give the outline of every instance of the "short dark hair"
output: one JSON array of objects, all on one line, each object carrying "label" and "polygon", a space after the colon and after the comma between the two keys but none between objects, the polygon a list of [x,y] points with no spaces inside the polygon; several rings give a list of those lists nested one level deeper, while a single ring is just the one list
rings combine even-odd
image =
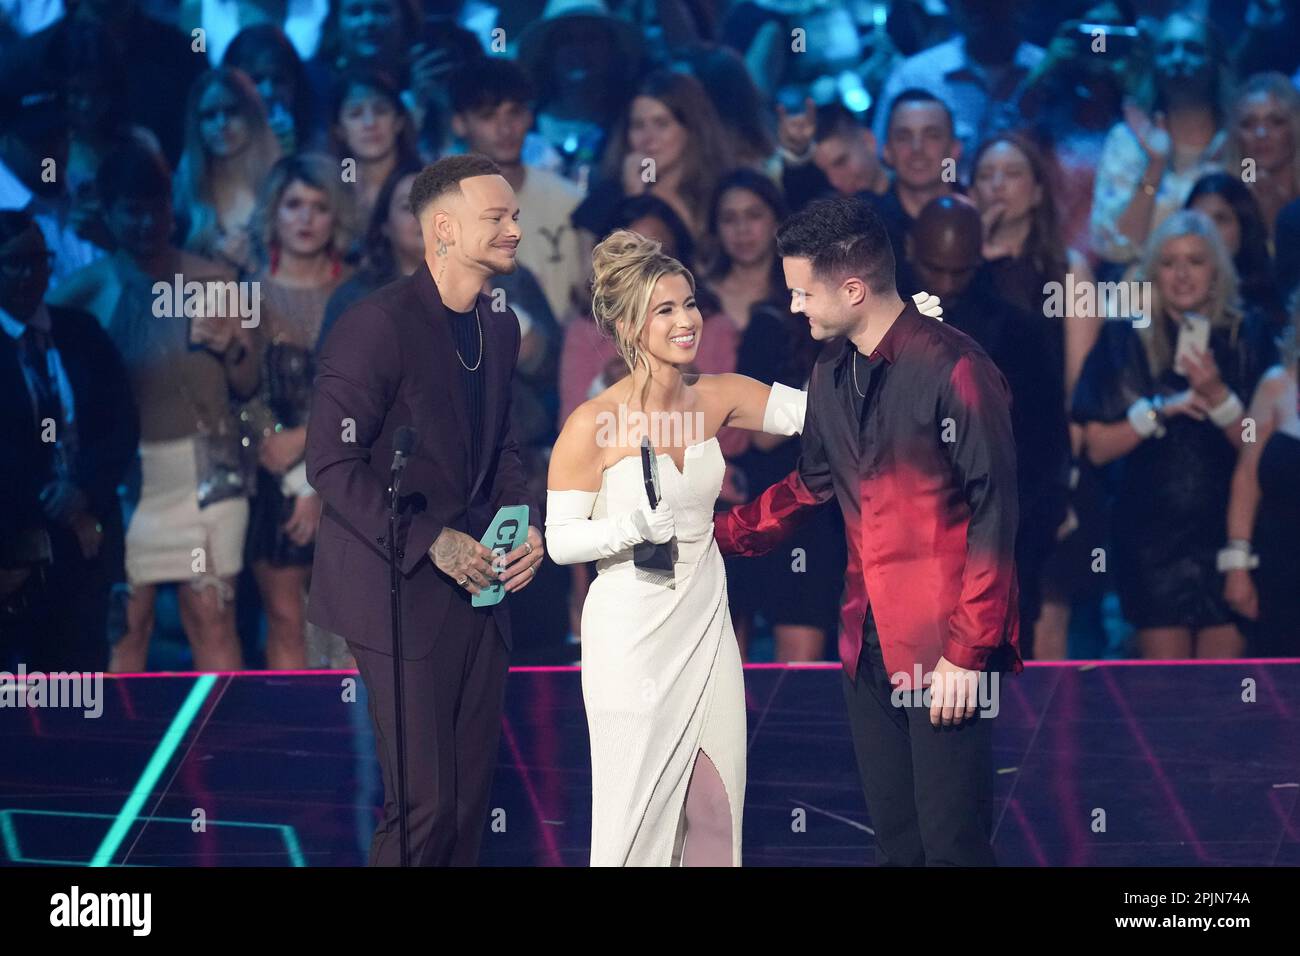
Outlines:
[{"label": "short dark hair", "polygon": [[837,197],[812,201],[783,223],[777,233],[778,254],[783,257],[810,258],[814,275],[826,279],[841,279],[851,275],[860,278],[874,294],[885,294],[895,289],[895,254],[883,223],[865,200],[855,197]]},{"label": "short dark hair", "polygon": [[955,135],[955,123],[952,110],[944,100],[930,91],[919,87],[906,88],[897,94],[890,103],[884,129],[887,138],[896,112],[899,107],[910,103],[929,104],[937,104],[943,111],[947,119],[950,135]]},{"label": "short dark hair", "polygon": [[157,151],[136,141],[128,141],[114,149],[103,159],[96,173],[96,188],[105,210],[119,199],[170,199],[172,191],[171,172],[165,160]]},{"label": "short dark hair", "polygon": [[516,102],[527,107],[534,101],[535,95],[532,83],[522,68],[512,60],[484,56],[453,72],[448,87],[449,101],[453,114],[485,109],[495,109],[504,102]]},{"label": "short dark hair", "polygon": [[412,185],[410,196],[411,208],[417,219],[430,203],[449,192],[460,192],[460,183],[465,179],[480,176],[502,174],[499,166],[489,158],[480,154],[470,153],[444,157],[424,168],[418,175]]},{"label": "short dark hair", "polygon": [[858,117],[838,99],[820,106],[816,109],[814,141],[820,143],[837,136],[847,137],[864,128]]}]

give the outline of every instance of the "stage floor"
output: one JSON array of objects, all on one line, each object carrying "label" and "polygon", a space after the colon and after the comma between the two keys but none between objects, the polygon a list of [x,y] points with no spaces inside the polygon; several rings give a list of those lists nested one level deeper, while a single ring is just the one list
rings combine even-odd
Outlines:
[{"label": "stage floor", "polygon": [[[103,681],[102,715],[94,719],[73,708],[0,707],[0,860],[4,865],[81,864],[144,866],[331,866],[364,864],[381,792],[364,692],[358,680],[356,701],[345,699],[352,673],[110,676]],[[995,851],[1001,864],[1029,866],[1300,865],[1300,662],[1239,661],[1198,664],[1080,663],[1029,666],[1024,674],[1003,681],[994,740],[996,769]],[[749,740],[743,859],[746,865],[861,865],[872,861],[873,836],[861,793],[843,703],[837,666],[746,668]],[[590,832],[590,783],[586,725],[577,670],[521,668],[511,673],[492,803],[498,824],[484,831],[484,865],[586,865]]]}]

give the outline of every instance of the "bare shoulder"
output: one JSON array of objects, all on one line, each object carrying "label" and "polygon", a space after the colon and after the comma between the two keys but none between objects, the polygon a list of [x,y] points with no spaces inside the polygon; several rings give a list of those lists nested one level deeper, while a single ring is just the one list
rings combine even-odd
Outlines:
[{"label": "bare shoulder", "polygon": [[557,439],[555,452],[575,453],[589,451],[597,447],[596,439],[599,428],[609,415],[618,413],[616,404],[602,395],[588,400],[576,407],[566,420]]},{"label": "bare shoulder", "polygon": [[567,418],[553,447],[549,465],[548,488],[597,490],[604,466],[603,450],[599,435],[601,423],[610,410],[608,403],[593,399],[580,404]]},{"label": "bare shoulder", "polygon": [[698,375],[693,384],[697,397],[712,405],[727,407],[733,406],[748,384],[755,382],[755,380],[735,372],[703,374]]},{"label": "bare shoulder", "polygon": [[1291,389],[1296,387],[1297,383],[1290,370],[1280,364],[1271,367],[1262,375],[1256,388],[1256,402],[1263,404],[1272,404],[1281,400]]}]

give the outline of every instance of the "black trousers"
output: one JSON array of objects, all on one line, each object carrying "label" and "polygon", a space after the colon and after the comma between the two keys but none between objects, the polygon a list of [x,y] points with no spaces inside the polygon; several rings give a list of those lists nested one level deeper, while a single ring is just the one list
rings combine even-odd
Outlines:
[{"label": "black trousers", "polygon": [[[412,866],[476,866],[487,816],[492,781],[497,761],[504,691],[510,655],[489,611],[467,609],[451,616],[464,623],[444,629],[425,658],[404,661],[403,709],[405,716],[406,768],[410,857]],[[369,711],[376,734],[384,791],[383,816],[370,843],[369,866],[400,866],[400,827],[398,818],[393,656],[350,644],[368,694]]]},{"label": "black trousers", "polygon": [[843,674],[844,691],[864,794],[876,838],[878,866],[995,866],[996,862],[991,848],[993,771],[991,741],[992,718],[977,714],[962,724],[946,728],[931,726],[928,709],[919,704],[900,707],[891,702],[892,687],[885,667],[873,613],[868,606],[856,683]]}]

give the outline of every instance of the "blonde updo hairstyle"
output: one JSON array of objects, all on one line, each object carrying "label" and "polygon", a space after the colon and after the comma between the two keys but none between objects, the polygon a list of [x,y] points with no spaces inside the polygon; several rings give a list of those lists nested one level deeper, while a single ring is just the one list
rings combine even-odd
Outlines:
[{"label": "blonde updo hairstyle", "polygon": [[[683,275],[694,294],[695,281],[690,271],[677,260],[663,252],[659,241],[629,230],[621,229],[611,233],[596,246],[593,253],[592,314],[602,332],[612,338],[620,355],[632,373],[639,363],[651,371],[649,355],[638,345],[646,325],[655,287],[660,278],[671,275]],[[650,382],[647,378],[642,397],[643,402]]]}]

